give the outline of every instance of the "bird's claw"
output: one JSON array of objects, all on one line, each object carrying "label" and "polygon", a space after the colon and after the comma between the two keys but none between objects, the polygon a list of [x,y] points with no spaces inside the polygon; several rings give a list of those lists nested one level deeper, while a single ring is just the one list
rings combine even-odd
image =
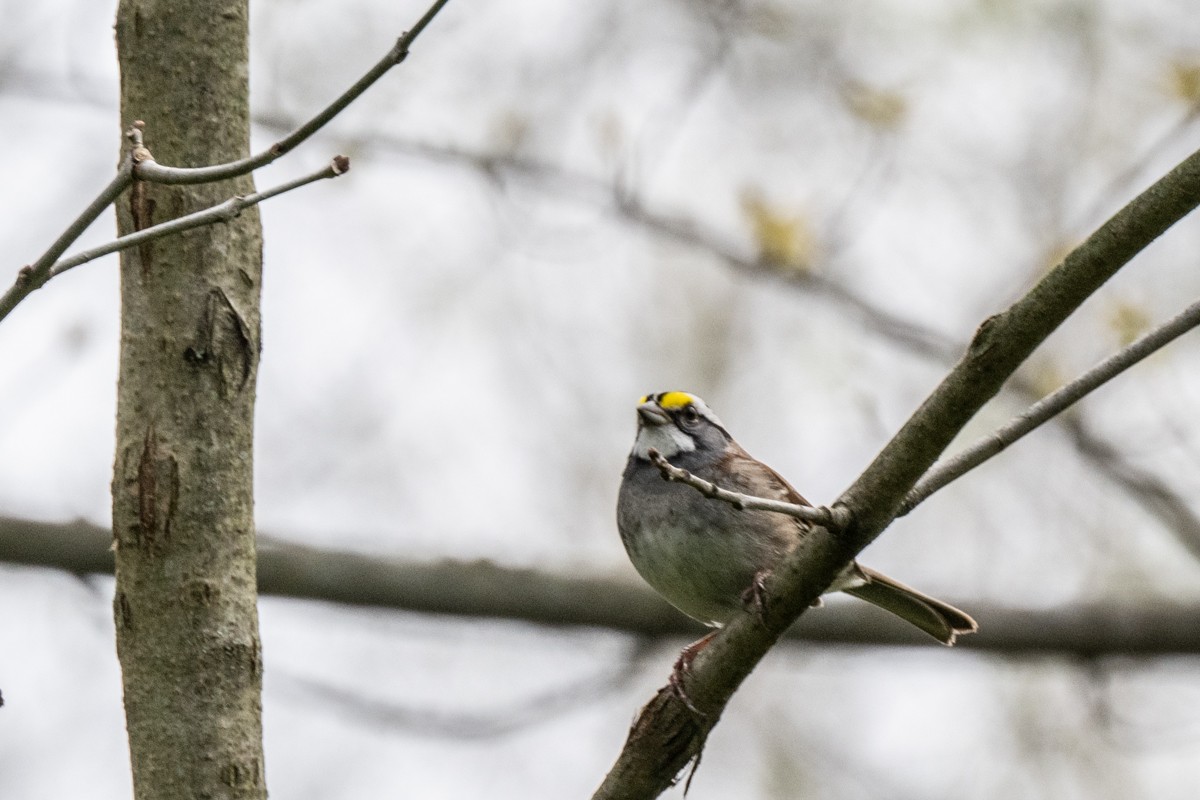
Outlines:
[{"label": "bird's claw", "polygon": [[743,604],[750,607],[754,612],[760,624],[765,625],[765,617],[768,605],[768,601],[765,583],[766,576],[770,573],[766,570],[756,572],[751,584],[743,593],[742,598]]},{"label": "bird's claw", "polygon": [[669,681],[669,685],[673,694],[694,714],[699,717],[706,717],[707,715],[696,707],[689,696],[684,686],[684,676],[689,672],[691,664],[696,656],[711,640],[716,634],[715,630],[702,638],[686,646],[680,653],[673,666]]}]

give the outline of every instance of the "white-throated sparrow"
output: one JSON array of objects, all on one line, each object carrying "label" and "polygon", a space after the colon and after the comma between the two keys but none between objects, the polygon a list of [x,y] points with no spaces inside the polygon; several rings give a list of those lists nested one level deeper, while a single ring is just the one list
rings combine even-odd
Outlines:
[{"label": "white-throated sparrow", "polygon": [[[644,396],[639,403],[637,436],[624,471],[619,494],[617,514],[620,535],[634,567],[649,584],[680,611],[711,627],[719,627],[743,606],[746,591],[796,545],[808,529],[803,522],[783,514],[756,510],[739,510],[726,503],[711,500],[689,486],[664,480],[648,454],[654,448],[673,464],[725,489],[753,496],[809,505],[776,471],[750,456],[733,438],[701,398],[679,391]],[[846,592],[891,612],[949,646],[958,635],[977,631],[976,621],[962,611],[897,582],[880,573],[852,562],[828,590]],[[689,658],[707,638],[687,649],[681,658],[684,668]]]}]

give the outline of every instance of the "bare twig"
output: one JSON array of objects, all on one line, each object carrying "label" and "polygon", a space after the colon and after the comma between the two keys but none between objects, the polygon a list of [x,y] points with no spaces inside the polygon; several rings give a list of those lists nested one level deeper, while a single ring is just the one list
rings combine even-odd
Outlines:
[{"label": "bare twig", "polygon": [[369,88],[393,67],[405,60],[414,41],[449,0],[436,0],[414,26],[399,37],[394,46],[354,84],[318,114],[295,130],[260,153],[230,163],[194,168],[183,168],[160,165],[151,158],[139,162],[135,168],[135,178],[161,184],[196,184],[213,182],[243,175],[268,164],[295,148],[323,127]]},{"label": "bare twig", "polygon": [[237,217],[246,209],[271,198],[320,180],[337,177],[349,170],[349,158],[338,155],[323,169],[264,191],[242,196],[234,196],[219,204],[127,235],[55,263],[51,268],[47,280],[75,267],[109,254],[127,249],[157,239],[207,225],[228,221]]},{"label": "bare twig", "polygon": [[657,466],[664,480],[682,483],[695,489],[708,498],[725,502],[739,510],[759,510],[779,513],[835,530],[839,529],[850,521],[844,508],[835,510],[822,506],[801,505],[734,492],[702,479],[687,471],[673,465],[655,449],[651,448],[648,453],[650,460]]},{"label": "bare twig", "polygon": [[1036,403],[1002,427],[932,470],[906,495],[898,516],[909,512],[935,492],[1005,449],[1016,441],[1051,419],[1088,394],[1200,324],[1200,300],[1163,325],[1123,349]]},{"label": "bare twig", "polygon": [[158,164],[142,143],[140,126],[136,125],[127,135],[132,145],[111,182],[35,262],[20,269],[13,285],[0,298],[0,320],[4,319],[22,300],[54,276],[76,264],[59,268],[58,260],[86,229],[135,179],[164,184],[194,184],[214,182],[246,174],[279,158],[313,135],[364,92],[389,70],[406,59],[412,44],[449,0],[436,0],[412,28],[400,36],[389,52],[349,89],[313,118],[259,154],[225,164],[194,168],[174,168]]},{"label": "bare twig", "polygon": [[126,154],[116,174],[110,182],[89,205],[36,261],[20,270],[15,282],[0,299],[0,320],[4,319],[23,299],[46,283],[52,276],[51,271],[55,263],[66,250],[131,183],[133,162],[131,154]]}]

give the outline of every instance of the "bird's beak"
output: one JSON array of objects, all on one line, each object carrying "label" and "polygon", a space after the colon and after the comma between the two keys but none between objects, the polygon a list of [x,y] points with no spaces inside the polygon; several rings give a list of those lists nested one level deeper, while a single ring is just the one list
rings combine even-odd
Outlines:
[{"label": "bird's beak", "polygon": [[640,423],[650,426],[656,426],[666,424],[670,422],[670,416],[656,403],[651,401],[641,404],[637,409]]}]

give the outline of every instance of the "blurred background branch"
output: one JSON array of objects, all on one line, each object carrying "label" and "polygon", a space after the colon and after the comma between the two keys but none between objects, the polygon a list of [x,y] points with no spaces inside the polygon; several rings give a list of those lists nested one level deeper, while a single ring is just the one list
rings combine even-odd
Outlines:
[{"label": "blurred background branch", "polygon": [[[614,215],[651,235],[671,241],[719,260],[736,272],[756,280],[770,281],[827,302],[833,310],[855,321],[886,344],[943,366],[952,365],[964,351],[966,343],[915,320],[902,318],[854,292],[814,266],[802,269],[781,261],[755,257],[733,241],[723,239],[705,221],[653,211],[618,179],[606,179],[533,157],[481,151],[403,139],[380,132],[357,137],[337,137],[338,144],[346,150],[375,149],[429,161],[472,167],[501,187],[508,181],[519,181],[553,197],[586,204]],[[1059,414],[1051,422],[1067,436],[1077,454],[1118,490],[1154,517],[1200,562],[1200,516],[1169,484],[1152,473],[1129,464],[1119,451],[1092,430],[1083,416]],[[1194,106],[1165,134],[1109,183],[1094,208],[1111,201],[1114,192],[1129,191],[1161,149],[1182,139],[1200,117]],[[1047,394],[1047,390],[1023,370],[1018,372],[1005,386],[1002,393],[1023,404],[1035,403]],[[288,131],[296,124],[288,117],[261,113],[255,121],[271,130]]]},{"label": "blurred background branch", "polygon": [[[488,561],[428,563],[302,546],[264,537],[259,548],[259,592],[282,597],[418,613],[512,620],[547,626],[576,626],[604,628],[645,637],[693,637],[707,629],[678,613],[648,588],[632,579],[560,574],[505,566]],[[982,625],[982,633],[962,639],[958,648],[1018,655],[1061,653],[1081,655],[1200,653],[1200,606],[1148,602],[1143,605],[1107,603],[1079,604],[1063,608],[1027,610],[963,600]],[[49,568],[81,575],[112,573],[111,535],[107,530],[82,521],[56,524],[0,517],[0,560],[9,564]],[[794,641],[826,644],[927,646],[927,637],[863,603],[834,601],[804,618],[788,634]]]}]

